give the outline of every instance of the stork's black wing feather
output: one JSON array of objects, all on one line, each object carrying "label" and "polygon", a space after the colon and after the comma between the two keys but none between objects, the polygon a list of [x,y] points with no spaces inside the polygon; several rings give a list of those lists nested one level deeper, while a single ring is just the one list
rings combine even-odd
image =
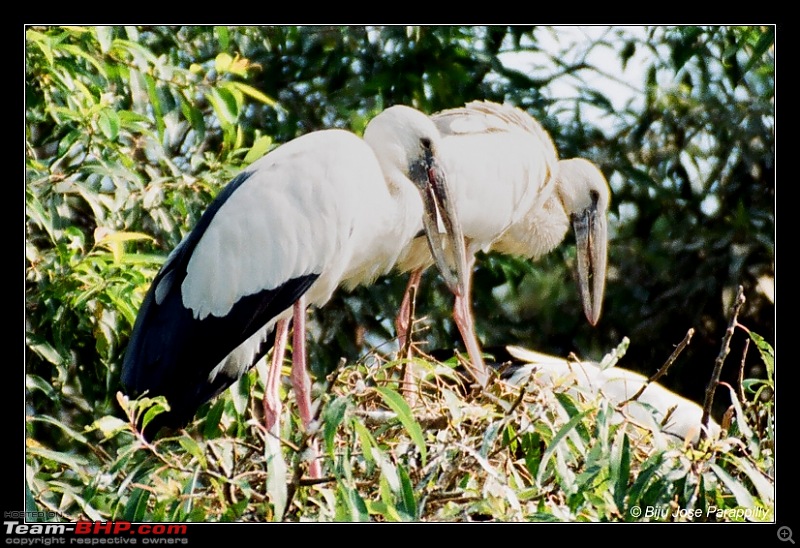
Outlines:
[{"label": "stork's black wing feather", "polygon": [[240,345],[294,303],[313,283],[320,274],[305,275],[287,281],[280,286],[241,297],[224,318],[210,315],[198,320],[191,310],[184,306],[181,285],[187,274],[187,266],[194,250],[221,206],[251,174],[245,171],[228,184],[207,209],[196,226],[181,243],[154,279],[139,311],[123,362],[122,383],[129,396],[136,397],[146,392],[150,396],[164,395],[172,409],[159,417],[159,421],[147,429],[152,438],[161,426],[176,427],[185,425],[193,416],[199,407],[232,384],[270,349],[275,335],[270,333],[256,353],[234,358],[243,362],[236,364],[237,375],[224,370],[210,379],[209,375],[216,366]]}]

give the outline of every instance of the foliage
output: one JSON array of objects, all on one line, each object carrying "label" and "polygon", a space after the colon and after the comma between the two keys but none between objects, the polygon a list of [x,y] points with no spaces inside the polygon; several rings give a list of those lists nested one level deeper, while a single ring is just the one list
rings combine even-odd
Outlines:
[{"label": "foliage", "polygon": [[[536,263],[494,255],[482,256],[475,273],[475,312],[484,344],[520,344],[558,355],[574,352],[597,359],[625,335],[632,341],[622,366],[651,373],[690,327],[698,332],[665,382],[699,401],[719,349],[736,286],[749,297],[739,320],[751,329],[758,356],[735,337],[732,350],[743,356],[742,374],[727,367],[722,380],[747,392],[736,396],[739,430],[725,440],[658,453],[609,420],[602,402],[573,406],[571,432],[602,434],[602,449],[593,449],[571,434],[538,472],[543,454],[559,431],[563,398],[555,402],[544,391],[530,390],[516,412],[503,415],[517,392],[498,385],[489,396],[464,402],[453,387],[423,395],[424,408],[403,409],[394,375],[392,313],[398,307],[405,280],[389,275],[371,287],[337,295],[325,309],[312,312],[310,356],[320,379],[344,356],[350,364],[324,395],[326,466],[337,481],[318,487],[299,485],[287,509],[288,519],[625,519],[625,511],[636,499],[726,505],[743,489],[767,508],[758,474],[771,468],[774,319],[774,29],[767,27],[697,27],[609,28],[601,37],[572,44],[560,41],[560,30],[545,27],[27,27],[26,35],[26,329],[27,479],[37,503],[70,516],[196,520],[271,519],[285,481],[265,474],[263,459],[270,444],[255,425],[260,377],[253,371],[247,378],[255,392],[244,398],[232,391],[203,408],[189,433],[148,446],[133,433],[117,399],[120,360],[145,290],[169,251],[196,222],[207,203],[237,171],[279,143],[324,126],[361,130],[371,115],[389,105],[408,102],[429,113],[474,99],[509,101],[535,115],[552,134],[563,157],[588,156],[604,169],[613,189],[609,280],[603,317],[597,329],[584,324],[572,275],[575,252],[570,242]],[[452,304],[438,279],[427,273],[417,303],[427,349],[451,348],[458,339],[447,310]],[[620,105],[593,83],[596,78],[641,87],[636,100]],[[401,418],[372,428],[357,417],[386,405]],[[298,422],[286,408],[283,439],[302,447]],[[419,422],[436,403],[447,427]],[[623,77],[635,63],[644,63],[644,81],[629,83]],[[430,382],[447,384],[452,375],[433,362]],[[532,55],[530,70],[517,69],[513,55]],[[605,51],[619,61],[619,69],[595,61]],[[287,463],[298,464],[295,452],[284,447]],[[557,50],[548,54],[540,45],[555,40]],[[367,367],[367,358],[380,360],[381,367]],[[463,434],[462,446],[445,445]],[[727,406],[717,397],[715,415]],[[360,376],[365,388],[352,392]]]},{"label": "foliage", "polygon": [[[327,379],[322,393],[319,426],[314,433],[303,432],[288,383],[284,387],[279,447],[262,428],[263,367],[245,377],[246,390],[233,390],[202,410],[190,428],[150,444],[133,428],[149,401],[130,401],[118,395],[129,418],[102,416],[86,431],[80,433],[52,420],[72,437],[72,447],[86,447],[90,436],[103,436],[85,459],[35,446],[29,447],[28,472],[37,503],[72,519],[144,521],[526,521],[658,522],[772,521],[774,508],[774,419],[771,402],[754,397],[750,379],[745,401],[736,401],[724,431],[694,444],[642,425],[603,397],[570,392],[571,380],[552,384],[535,375],[521,385],[497,379],[486,393],[468,394],[453,364],[424,359],[386,361],[376,354],[364,362],[349,364]],[[300,479],[307,463],[310,434],[319,438],[325,478],[317,483]],[[408,366],[414,366],[423,378],[412,404],[407,404],[399,378]],[[247,405],[240,410],[234,398],[246,393]],[[766,390],[775,389],[771,379],[763,382]]]}]

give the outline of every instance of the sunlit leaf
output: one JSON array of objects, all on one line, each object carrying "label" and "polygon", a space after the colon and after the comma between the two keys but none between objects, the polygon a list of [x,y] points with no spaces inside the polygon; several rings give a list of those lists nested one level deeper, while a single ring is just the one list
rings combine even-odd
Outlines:
[{"label": "sunlit leaf", "polygon": [[427,459],[427,451],[424,437],[420,426],[414,418],[410,408],[405,400],[397,392],[385,387],[377,387],[376,389],[390,409],[397,413],[398,418],[421,453],[422,462],[425,464]]},{"label": "sunlit leaf", "polygon": [[243,160],[245,164],[249,164],[265,155],[271,147],[273,141],[271,137],[267,136],[262,136],[255,141]]},{"label": "sunlit leaf", "polygon": [[614,485],[614,500],[619,510],[625,508],[625,499],[629,478],[631,461],[630,448],[630,442],[627,434],[623,434],[621,447],[617,448],[620,444],[615,442],[614,451],[612,454],[612,465],[616,477]]},{"label": "sunlit leaf", "polygon": [[129,427],[129,423],[117,417],[109,416],[98,418],[91,426],[100,430],[106,438],[112,437],[121,431],[125,430]]},{"label": "sunlit leaf", "polygon": [[101,130],[108,139],[112,141],[116,140],[119,134],[120,126],[120,119],[116,112],[112,109],[104,109],[99,113],[98,124]]},{"label": "sunlit leaf", "polygon": [[754,501],[751,495],[742,484],[735,479],[727,472],[718,465],[712,463],[710,466],[715,473],[730,490],[736,499],[738,505],[744,508],[754,508]]},{"label": "sunlit leaf", "polygon": [[774,351],[771,345],[762,337],[758,334],[750,331],[749,336],[756,345],[767,370],[768,380],[771,384],[773,382],[774,370]]},{"label": "sunlit leaf", "polygon": [[213,105],[215,113],[223,125],[232,125],[236,123],[239,114],[239,110],[234,96],[228,90],[221,88],[213,88],[209,91],[208,98],[209,102]]},{"label": "sunlit leaf", "polygon": [[224,85],[235,89],[268,106],[276,106],[277,102],[272,98],[253,87],[241,82],[234,81],[232,82],[228,82]]}]

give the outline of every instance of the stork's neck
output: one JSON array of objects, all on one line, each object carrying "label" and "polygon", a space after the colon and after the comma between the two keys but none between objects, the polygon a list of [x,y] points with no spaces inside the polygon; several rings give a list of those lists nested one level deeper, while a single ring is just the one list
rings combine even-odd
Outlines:
[{"label": "stork's neck", "polygon": [[380,276],[388,273],[394,268],[402,251],[423,227],[422,222],[423,209],[421,199],[418,192],[411,182],[397,170],[393,174],[391,170],[385,174],[386,185],[376,185],[375,196],[369,202],[373,209],[361,211],[362,220],[358,223],[360,234],[351,236],[364,244],[353,249],[353,256],[348,270],[344,276],[344,286],[348,291],[358,285],[370,283]]}]

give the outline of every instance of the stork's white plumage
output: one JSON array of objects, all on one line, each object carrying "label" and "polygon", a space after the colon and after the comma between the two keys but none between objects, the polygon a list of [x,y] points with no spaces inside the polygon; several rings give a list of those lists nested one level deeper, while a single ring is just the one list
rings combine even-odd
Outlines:
[{"label": "stork's white plumage", "polygon": [[[538,122],[520,109],[507,105],[475,101],[462,107],[439,112],[431,116],[443,137],[441,152],[455,206],[467,243],[467,290],[463,296],[456,295],[454,318],[464,340],[471,363],[483,364],[473,324],[469,298],[472,266],[477,252],[492,250],[536,259],[562,243],[570,223],[574,227],[577,243],[579,285],[587,318],[594,325],[599,319],[605,282],[607,237],[606,220],[610,192],[605,178],[595,165],[584,159],[560,160],[551,138]],[[421,270],[432,263],[422,240],[414,240],[399,259],[399,269],[413,271],[398,320],[398,332],[402,338],[410,321],[408,296],[419,281]]]},{"label": "stork's white plumage", "polygon": [[[562,387],[575,397],[592,399],[602,397],[608,400],[617,410],[614,416],[615,421],[632,420],[651,432],[662,432],[685,440],[697,442],[702,429],[703,408],[696,403],[676,393],[638,373],[618,366],[604,368],[595,362],[586,361],[576,362],[510,345],[507,350],[515,358],[525,361],[529,364],[511,368],[507,378],[512,384],[523,385],[532,374],[548,389]],[[710,419],[706,427],[710,435],[715,436],[720,433],[720,425]]]},{"label": "stork's white plumage", "polygon": [[[283,337],[295,304],[295,320],[303,320],[305,303],[322,306],[338,286],[368,283],[392,269],[404,246],[425,226],[435,257],[449,286],[456,292],[463,291],[464,264],[462,236],[448,199],[444,173],[436,161],[440,135],[428,117],[412,108],[399,106],[385,110],[369,123],[363,139],[343,130],[319,130],[284,144],[246,168],[221,191],[194,228],[171,253],[154,280],[141,307],[123,362],[122,381],[129,394],[165,395],[172,409],[148,427],[152,436],[163,426],[180,426],[189,421],[199,407],[238,379],[273,346],[275,323],[282,322]],[[296,390],[303,390],[303,376],[307,384],[304,355],[295,347],[293,370]],[[304,336],[303,326],[295,322],[295,340]]]}]

